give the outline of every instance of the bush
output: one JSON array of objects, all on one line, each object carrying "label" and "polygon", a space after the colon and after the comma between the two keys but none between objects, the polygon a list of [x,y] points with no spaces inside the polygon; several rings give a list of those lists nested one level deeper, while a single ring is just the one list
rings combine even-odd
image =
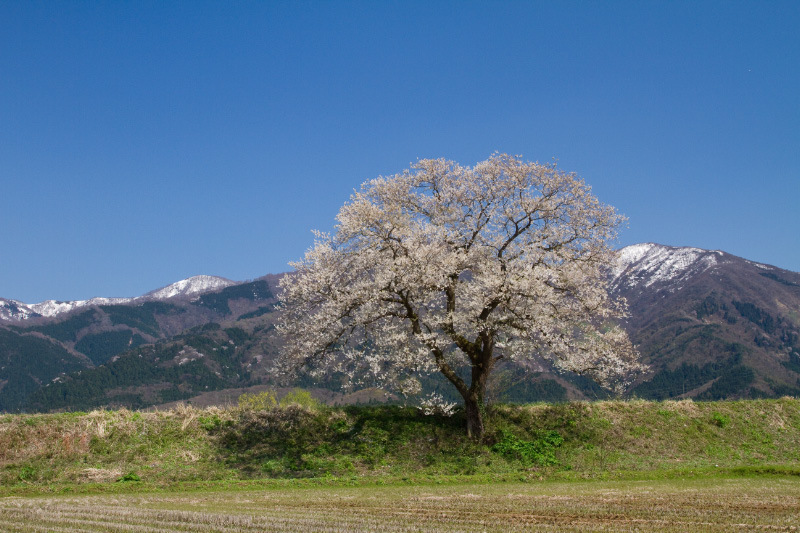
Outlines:
[{"label": "bush", "polygon": [[133,472],[129,472],[121,477],[116,481],[121,482],[139,482],[142,480],[141,479],[138,475]]},{"label": "bush", "polygon": [[280,407],[285,408],[291,406],[298,406],[312,410],[316,410],[321,407],[322,404],[317,400],[306,390],[296,388],[289,392],[280,399],[279,404]]},{"label": "bush", "polygon": [[306,409],[313,410],[319,409],[322,405],[318,400],[314,399],[310,393],[302,389],[296,388],[287,393],[278,400],[276,393],[270,389],[256,394],[245,393],[238,397],[238,405],[240,409],[251,410],[266,410],[273,409],[277,407],[285,408],[291,406],[298,406]]},{"label": "bush", "polygon": [[730,420],[728,417],[721,414],[717,412],[713,412],[711,416],[711,423],[721,428],[725,427],[729,424]]},{"label": "bush", "polygon": [[278,401],[274,392],[270,390],[267,390],[260,393],[251,394],[246,392],[238,397],[238,408],[252,410],[265,410],[274,408],[278,405]]},{"label": "bush", "polygon": [[528,441],[521,439],[506,431],[500,430],[500,440],[492,447],[492,451],[512,460],[518,460],[527,466],[535,465],[544,466],[551,466],[559,464],[555,456],[555,451],[564,441],[560,434],[553,430],[541,432],[536,440]]}]

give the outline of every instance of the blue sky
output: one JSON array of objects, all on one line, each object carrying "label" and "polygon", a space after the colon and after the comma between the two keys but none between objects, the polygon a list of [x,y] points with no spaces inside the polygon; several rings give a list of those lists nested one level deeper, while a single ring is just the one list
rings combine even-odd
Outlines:
[{"label": "blue sky", "polygon": [[134,296],[195,274],[211,274],[241,280],[283,271],[312,244],[311,229],[331,230],[337,209],[364,180],[401,171],[418,158],[445,157],[470,165],[500,151],[539,161],[558,160],[559,167],[582,176],[600,198],[630,217],[618,245],[649,241],[722,250],[800,272],[800,2],[200,2],[0,2],[0,296],[32,303],[47,299],[82,299],[94,296]]}]

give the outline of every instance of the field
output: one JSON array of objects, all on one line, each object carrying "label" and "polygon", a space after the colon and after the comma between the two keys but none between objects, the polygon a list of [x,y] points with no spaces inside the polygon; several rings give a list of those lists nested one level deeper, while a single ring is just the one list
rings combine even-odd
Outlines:
[{"label": "field", "polygon": [[800,477],[678,479],[651,481],[608,481],[386,486],[277,488],[262,490],[234,490],[200,492],[30,497],[8,497],[0,499],[0,530],[11,532],[74,531],[145,532],[190,531],[227,532],[282,531],[611,531],[797,531],[800,526]]}]

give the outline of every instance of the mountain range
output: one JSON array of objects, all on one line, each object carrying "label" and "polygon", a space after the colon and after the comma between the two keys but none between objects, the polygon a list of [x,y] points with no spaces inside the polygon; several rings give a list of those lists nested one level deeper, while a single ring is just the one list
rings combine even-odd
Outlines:
[{"label": "mountain range", "polygon": [[[278,384],[270,369],[281,348],[274,334],[276,284],[282,275],[270,275],[244,283],[213,276],[196,276],[133,298],[98,298],[70,302],[46,301],[34,305],[0,298],[0,411],[38,411],[93,408],[103,406],[139,408],[179,400],[200,402],[219,397],[219,391],[235,391]],[[612,295],[626,299],[629,313],[623,325],[651,370],[634,382],[630,395],[656,399],[687,397],[707,399],[800,395],[800,274],[717,251],[645,243],[622,248],[610,273]],[[511,366],[498,371],[492,390],[496,399],[510,401],[559,400],[602,397],[605,393],[581,376],[559,373],[543,363],[532,372]],[[343,385],[333,376],[326,384],[301,379],[293,383],[331,395]],[[447,394],[448,387],[434,379],[425,385]],[[358,396],[361,401],[379,397],[375,393]]]},{"label": "mountain range", "polygon": [[[191,347],[178,349],[171,357],[174,365],[165,359],[174,346],[192,341],[204,348],[208,340],[219,335],[220,323],[237,322],[248,324],[248,316],[257,317],[273,312],[274,298],[269,276],[244,283],[211,276],[196,276],[134,298],[97,298],[83,301],[63,302],[49,301],[31,305],[9,300],[0,300],[0,309],[4,310],[0,323],[0,410],[28,409],[36,394],[61,394],[57,400],[40,400],[38,409],[85,407],[103,404],[141,406],[166,399],[184,399],[210,388],[241,384],[243,372],[226,372],[237,365],[225,358],[241,354],[227,343],[207,358],[192,355]],[[244,334],[230,330],[233,337],[239,339]],[[190,333],[198,329],[205,331],[194,336]],[[198,364],[186,364],[201,358]]]},{"label": "mountain range", "polygon": [[149,292],[142,296],[131,298],[113,298],[97,297],[86,300],[66,301],[47,300],[36,304],[27,304],[14,300],[0,298],[0,321],[24,320],[41,317],[53,317],[82,307],[106,305],[134,305],[148,301],[161,300],[182,297],[189,297],[213,291],[237,284],[236,282],[220,277],[204,275],[198,275]]}]

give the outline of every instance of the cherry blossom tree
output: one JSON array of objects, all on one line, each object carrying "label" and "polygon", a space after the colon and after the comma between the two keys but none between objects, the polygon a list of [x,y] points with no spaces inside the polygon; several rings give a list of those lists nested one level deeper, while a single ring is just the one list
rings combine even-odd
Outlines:
[{"label": "cherry blossom tree", "polygon": [[343,372],[354,382],[366,377],[406,393],[419,391],[417,376],[440,371],[463,398],[468,435],[480,439],[484,432],[484,397],[489,376],[500,360],[547,359],[560,369],[587,375],[606,387],[620,387],[638,366],[636,353],[616,320],[625,314],[624,302],[614,302],[607,293],[608,268],[615,254],[609,245],[623,219],[612,207],[601,204],[582,180],[551,165],[527,162],[516,156],[498,154],[470,168],[442,159],[422,160],[403,173],[366,182],[340,210],[334,235],[315,232],[315,241],[302,260],[290,264],[296,271],[281,280],[282,317],[278,327],[286,343],[282,363],[288,368],[306,367],[312,374]]}]

